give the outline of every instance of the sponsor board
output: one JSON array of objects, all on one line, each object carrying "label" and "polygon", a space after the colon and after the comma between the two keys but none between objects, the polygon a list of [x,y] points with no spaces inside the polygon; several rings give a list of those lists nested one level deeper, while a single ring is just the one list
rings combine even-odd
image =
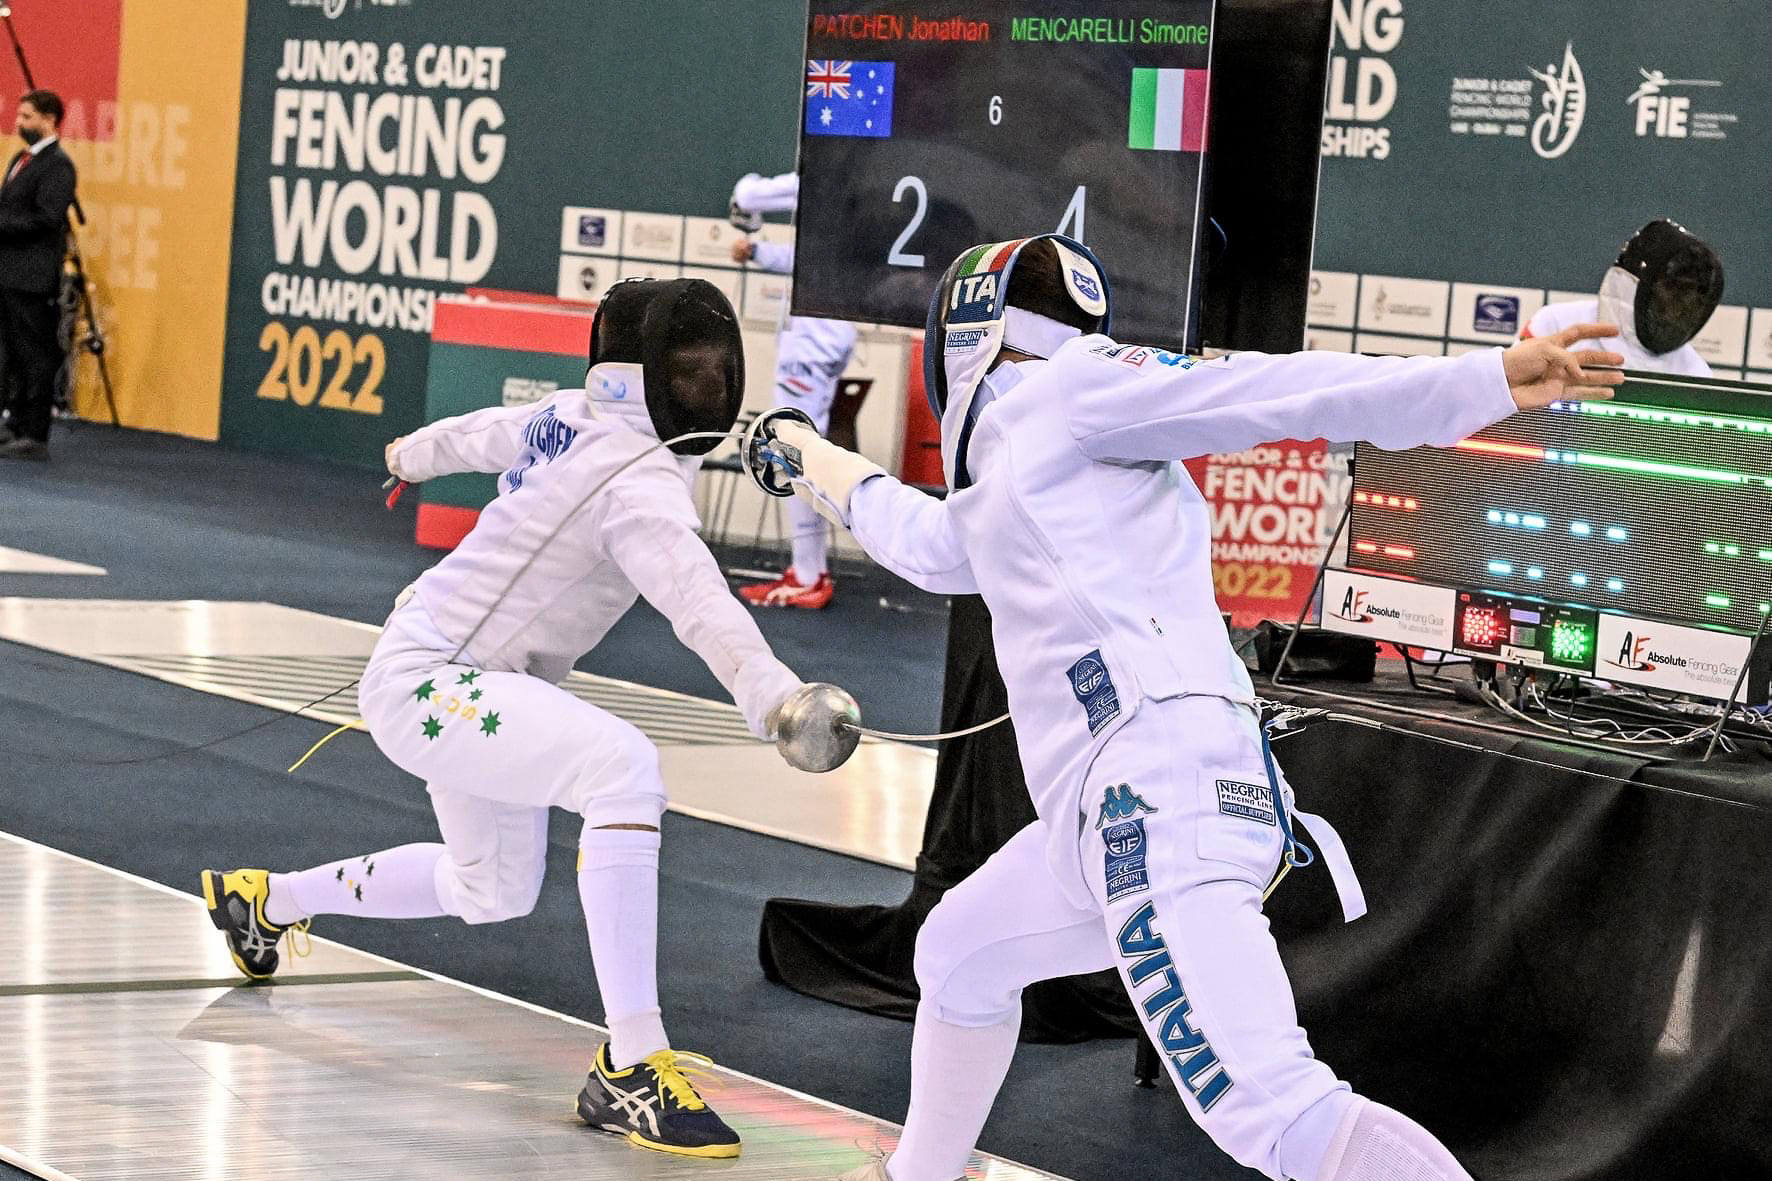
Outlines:
[{"label": "sponsor board", "polygon": [[1354,333],[1348,332],[1322,329],[1311,326],[1306,332],[1304,347],[1306,351],[1320,351],[1353,352],[1355,343]]},{"label": "sponsor board", "polygon": [[607,288],[615,282],[619,263],[616,259],[564,254],[559,261],[555,296],[562,299],[587,302],[595,302]]},{"label": "sponsor board", "polygon": [[1332,568],[1325,572],[1322,615],[1324,629],[1417,647],[1448,650],[1452,647],[1455,594],[1452,589],[1390,580]]},{"label": "sponsor board", "polygon": [[560,247],[562,253],[601,255],[616,255],[620,251],[623,211],[602,208],[567,206],[562,209]]},{"label": "sponsor board", "polygon": [[681,216],[628,211],[622,221],[621,252],[624,258],[661,262],[678,263],[683,258],[684,220]]},{"label": "sponsor board", "polygon": [[1394,276],[1368,275],[1361,282],[1357,325],[1364,331],[1413,334],[1440,338],[1445,335],[1451,291],[1450,284],[1442,281],[1403,278]]},{"label": "sponsor board", "polygon": [[1355,327],[1358,298],[1359,276],[1343,272],[1312,270],[1309,284],[1307,306],[1307,321],[1310,325],[1331,328],[1351,329]]},{"label": "sponsor board", "polygon": [[715,267],[731,267],[735,265],[731,252],[734,244],[745,237],[743,232],[723,218],[701,217],[692,216],[684,218],[684,237],[683,260],[686,264]]},{"label": "sponsor board", "polygon": [[1723,305],[1719,307],[1691,343],[1696,352],[1713,366],[1739,370],[1744,364],[1749,328],[1749,312],[1745,307]]},{"label": "sponsor board", "polygon": [[788,307],[791,285],[786,276],[752,270],[743,274],[743,299],[741,315],[744,320],[759,325],[779,326],[783,321]]},{"label": "sponsor board", "polygon": [[1600,615],[1596,641],[1595,677],[1717,699],[1728,699],[1752,648],[1750,637],[1614,615]]},{"label": "sponsor board", "polygon": [[1772,370],[1772,309],[1756,308],[1751,312],[1747,351],[1747,365],[1764,370]]},{"label": "sponsor board", "polygon": [[1369,354],[1411,356],[1436,356],[1445,354],[1446,346],[1442,338],[1428,339],[1413,337],[1402,337],[1363,332],[1356,339],[1356,351]]},{"label": "sponsor board", "polygon": [[1488,284],[1455,283],[1452,290],[1449,334],[1453,339],[1491,344],[1511,342],[1530,319],[1546,303],[1544,290]]}]

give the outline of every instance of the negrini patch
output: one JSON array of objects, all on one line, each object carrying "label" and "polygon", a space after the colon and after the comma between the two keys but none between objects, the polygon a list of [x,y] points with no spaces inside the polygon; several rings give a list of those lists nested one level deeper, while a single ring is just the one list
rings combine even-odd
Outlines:
[{"label": "negrini patch", "polygon": [[1219,809],[1221,813],[1269,825],[1276,825],[1276,819],[1271,789],[1266,785],[1219,779],[1215,781]]}]

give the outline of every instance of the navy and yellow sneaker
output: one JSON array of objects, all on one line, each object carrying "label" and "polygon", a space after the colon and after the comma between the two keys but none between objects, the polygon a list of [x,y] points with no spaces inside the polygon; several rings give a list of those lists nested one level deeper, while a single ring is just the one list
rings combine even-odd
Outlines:
[{"label": "navy and yellow sneaker", "polygon": [[591,1127],[628,1138],[636,1146],[682,1155],[709,1158],[736,1158],[741,1152],[740,1138],[702,1099],[687,1075],[712,1064],[709,1058],[665,1049],[624,1070],[613,1070],[607,1042],[598,1051],[577,1101],[577,1113]]},{"label": "navy and yellow sneaker", "polygon": [[279,966],[278,941],[287,933],[291,933],[291,947],[300,956],[308,953],[297,948],[293,936],[307,932],[310,924],[305,920],[285,926],[272,925],[264,916],[264,905],[268,895],[269,872],[261,869],[239,869],[225,872],[204,870],[201,876],[204,899],[213,924],[224,934],[233,961],[242,973],[254,980],[269,979]]}]

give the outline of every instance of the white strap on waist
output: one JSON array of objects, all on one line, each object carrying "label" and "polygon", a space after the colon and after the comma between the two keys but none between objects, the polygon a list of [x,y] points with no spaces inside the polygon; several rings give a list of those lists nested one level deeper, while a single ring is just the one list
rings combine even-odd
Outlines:
[{"label": "white strap on waist", "polygon": [[1315,839],[1317,852],[1321,855],[1335,887],[1344,915],[1344,922],[1352,922],[1366,914],[1368,906],[1343,840],[1329,822],[1317,815],[1293,809],[1291,814],[1294,820],[1303,823]]}]

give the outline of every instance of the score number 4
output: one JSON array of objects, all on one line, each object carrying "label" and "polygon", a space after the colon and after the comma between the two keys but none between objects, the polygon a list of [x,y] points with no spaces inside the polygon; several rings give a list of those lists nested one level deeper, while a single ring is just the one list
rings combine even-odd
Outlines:
[{"label": "score number 4", "polygon": [[[927,264],[923,253],[910,253],[905,249],[913,236],[920,228],[928,212],[928,191],[925,182],[914,174],[900,177],[893,191],[892,201],[900,204],[908,193],[914,195],[916,204],[910,220],[893,242],[886,259],[888,266],[922,268]],[[1086,185],[1078,185],[1054,232],[1067,235],[1081,242],[1085,242]],[[993,123],[1000,117],[1000,99],[992,97]]]},{"label": "score number 4", "polygon": [[[332,329],[322,341],[315,327],[303,325],[292,334],[282,321],[269,321],[260,334],[259,348],[273,353],[270,367],[258,388],[256,396],[272,400],[288,400],[305,407],[317,401],[321,407],[374,415],[383,413],[383,399],[377,392],[386,371],[385,345],[379,336],[369,332],[354,340],[342,330]],[[347,386],[359,363],[368,366],[355,394]],[[331,378],[321,392],[322,371],[327,363],[336,361]]]}]

